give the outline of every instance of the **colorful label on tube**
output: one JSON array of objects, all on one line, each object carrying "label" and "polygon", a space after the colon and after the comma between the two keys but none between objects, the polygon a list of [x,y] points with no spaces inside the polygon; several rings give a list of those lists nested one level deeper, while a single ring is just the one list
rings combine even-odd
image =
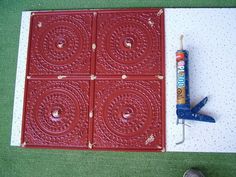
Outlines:
[{"label": "colorful label on tube", "polygon": [[185,78],[186,80],[185,75],[185,57],[184,53],[180,52],[177,52],[176,54],[177,70],[177,104],[185,104],[186,102],[186,91]]}]

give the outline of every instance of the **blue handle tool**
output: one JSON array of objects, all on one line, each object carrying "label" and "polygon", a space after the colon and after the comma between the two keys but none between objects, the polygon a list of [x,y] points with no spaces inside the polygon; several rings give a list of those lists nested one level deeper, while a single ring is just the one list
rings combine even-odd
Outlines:
[{"label": "blue handle tool", "polygon": [[176,53],[176,64],[177,70],[176,68],[177,74],[177,100],[176,111],[178,118],[178,122],[180,120],[179,119],[188,120],[201,121],[215,123],[215,119],[210,116],[201,114],[198,113],[201,108],[207,103],[208,99],[207,97],[206,97],[191,109],[190,106],[189,85],[189,78],[188,57],[188,52],[187,50],[183,50],[183,44],[182,39],[183,41],[183,36],[181,36],[181,45],[180,49]]}]

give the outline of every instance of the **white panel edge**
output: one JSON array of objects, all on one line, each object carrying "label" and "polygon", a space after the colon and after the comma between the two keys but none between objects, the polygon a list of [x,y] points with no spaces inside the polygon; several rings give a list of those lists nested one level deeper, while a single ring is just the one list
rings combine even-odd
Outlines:
[{"label": "white panel edge", "polygon": [[15,85],[14,103],[13,110],[12,127],[11,136],[11,143],[10,141],[11,146],[20,146],[21,144],[21,135],[22,119],[23,109],[24,93],[25,81],[26,63],[27,59],[28,39],[29,35],[30,21],[31,11],[24,11],[23,13],[22,11],[21,22],[20,34],[19,43],[18,53],[17,66],[16,76]]}]

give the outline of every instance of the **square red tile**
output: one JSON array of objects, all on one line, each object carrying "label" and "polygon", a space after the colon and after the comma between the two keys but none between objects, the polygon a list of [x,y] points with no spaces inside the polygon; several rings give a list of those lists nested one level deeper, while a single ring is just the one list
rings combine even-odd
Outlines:
[{"label": "square red tile", "polygon": [[73,13],[44,13],[33,13],[31,17],[31,23],[29,43],[28,62],[29,71],[29,75],[51,75],[74,74],[90,74],[90,68],[92,37],[92,13],[85,13],[81,12]]},{"label": "square red tile", "polygon": [[130,150],[153,150],[160,151],[164,149],[164,139],[165,135],[163,111],[163,106],[164,96],[162,93],[162,83],[159,81],[115,81],[110,80],[106,81],[97,81],[95,87],[95,95],[94,140],[94,148],[97,149]]},{"label": "square red tile", "polygon": [[150,75],[157,74],[161,73],[162,63],[163,58],[164,54],[164,17],[162,9],[149,10],[151,11],[146,10],[122,11],[116,11],[108,13],[98,13],[97,22],[97,49],[96,68],[97,74],[106,75],[128,74],[137,75]]},{"label": "square red tile", "polygon": [[49,80],[45,81],[41,80],[30,80],[27,84],[27,91],[25,99],[24,126],[22,140],[23,146],[34,147],[61,147],[66,148],[71,147],[82,148],[87,147],[88,123],[88,116],[89,82],[87,81],[61,81]]},{"label": "square red tile", "polygon": [[164,16],[163,9],[122,9],[120,10],[95,10],[73,11],[37,12],[31,14],[31,21],[27,62],[24,109],[22,133],[22,147],[68,148],[100,150],[165,151],[165,97],[164,32]]}]

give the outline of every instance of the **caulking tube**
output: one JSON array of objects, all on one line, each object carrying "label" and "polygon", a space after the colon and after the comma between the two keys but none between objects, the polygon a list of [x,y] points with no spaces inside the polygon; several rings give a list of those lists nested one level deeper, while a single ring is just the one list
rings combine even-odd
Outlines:
[{"label": "caulking tube", "polygon": [[[183,50],[183,35],[181,35],[180,40],[180,48],[176,53],[176,66],[177,84],[177,101],[176,108],[178,112],[178,109],[190,109],[190,105],[189,88],[189,82],[188,63],[188,52],[187,50]],[[178,145],[184,143],[185,139],[185,121],[183,118],[181,121],[183,134],[182,135],[182,140],[176,143],[176,145]],[[177,116],[177,126],[179,123],[179,119]]]},{"label": "caulking tube", "polygon": [[180,50],[177,50],[176,55],[176,61],[177,87],[177,103],[176,108],[179,109],[186,109],[190,110],[190,105],[189,86],[189,78],[188,59],[188,52],[187,50],[183,50],[183,46],[182,42],[183,36],[181,36],[181,45]]}]

